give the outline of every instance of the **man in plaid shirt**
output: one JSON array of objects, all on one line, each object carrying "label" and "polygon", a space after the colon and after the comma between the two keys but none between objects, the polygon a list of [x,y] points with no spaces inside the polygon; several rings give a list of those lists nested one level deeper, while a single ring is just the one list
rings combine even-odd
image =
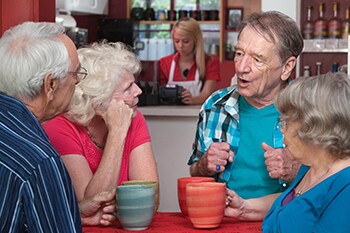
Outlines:
[{"label": "man in plaid shirt", "polygon": [[255,13],[242,23],[239,32],[237,45],[235,47],[236,53],[234,61],[237,78],[237,84],[213,93],[202,106],[199,116],[195,141],[193,145],[193,152],[187,164],[191,166],[190,171],[192,176],[215,176],[217,181],[226,183],[228,188],[235,190],[240,197],[247,198],[254,198],[282,191],[294,177],[300,167],[285,156],[282,142],[283,138],[279,130],[280,126],[278,120],[280,114],[274,106],[274,97],[287,85],[289,78],[295,67],[297,59],[303,48],[303,39],[300,31],[295,21],[280,12],[272,12]]}]

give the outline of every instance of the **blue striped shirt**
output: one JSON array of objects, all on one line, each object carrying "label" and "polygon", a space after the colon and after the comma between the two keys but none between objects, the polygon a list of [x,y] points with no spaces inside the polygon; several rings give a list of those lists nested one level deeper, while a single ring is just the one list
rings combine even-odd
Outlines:
[{"label": "blue striped shirt", "polygon": [[82,232],[81,220],[77,203],[72,183],[68,173],[62,161],[57,153],[50,144],[48,139],[40,124],[35,117],[26,107],[23,103],[16,99],[2,94],[0,94],[0,188],[0,232],[55,232],[65,233]]}]

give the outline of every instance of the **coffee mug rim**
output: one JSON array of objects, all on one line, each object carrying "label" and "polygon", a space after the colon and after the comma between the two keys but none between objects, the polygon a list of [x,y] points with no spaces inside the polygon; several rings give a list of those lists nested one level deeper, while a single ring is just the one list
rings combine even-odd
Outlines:
[{"label": "coffee mug rim", "polygon": [[195,180],[203,180],[201,179],[206,180],[216,180],[212,177],[208,177],[196,176],[191,176],[187,177],[180,177],[179,176],[178,181]]},{"label": "coffee mug rim", "polygon": [[217,182],[193,182],[195,183],[190,183],[186,184],[186,187],[200,187],[211,188],[223,187],[227,186],[223,183]]},{"label": "coffee mug rim", "polygon": [[144,184],[132,184],[135,185],[142,185],[157,184],[158,182],[159,181],[147,180],[127,180],[129,181],[125,181],[121,182],[121,186],[134,183],[146,183]]},{"label": "coffee mug rim", "polygon": [[130,189],[146,189],[153,188],[154,190],[154,187],[150,185],[120,185],[116,187],[117,190]]}]

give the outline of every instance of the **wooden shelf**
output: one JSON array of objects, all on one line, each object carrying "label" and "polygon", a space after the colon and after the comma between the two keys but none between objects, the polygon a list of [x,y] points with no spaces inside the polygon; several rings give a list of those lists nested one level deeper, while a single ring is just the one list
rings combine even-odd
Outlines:
[{"label": "wooden shelf", "polygon": [[238,32],[238,29],[228,28],[224,30],[226,31],[224,32]]},{"label": "wooden shelf", "polygon": [[345,39],[312,39],[308,40],[304,40],[304,46],[303,53],[347,53],[348,51],[348,41]]},{"label": "wooden shelf", "polygon": [[226,44],[230,43],[233,46],[235,46],[236,41],[236,37],[235,39],[229,37],[229,34],[235,33],[239,32],[237,28],[227,28],[228,22],[227,23],[228,19],[227,13],[228,15],[228,9],[243,9],[243,15],[242,17],[244,20],[245,16],[249,15],[254,12],[258,12],[261,11],[261,0],[222,0],[221,3],[220,19],[221,19],[221,37],[220,55],[221,53],[220,61],[223,62],[227,61],[228,62],[232,62],[231,60],[227,60],[225,54],[226,56],[226,50],[225,52]]},{"label": "wooden shelf", "polygon": [[[135,21],[136,23],[143,24],[155,25],[156,24],[173,24],[177,22],[175,21],[169,21],[163,20],[165,21],[159,20],[150,20],[152,21],[146,20],[143,20],[139,21]],[[211,25],[216,24],[220,24],[220,21],[196,21],[200,24],[206,24]]]},{"label": "wooden shelf", "polygon": [[[316,75],[316,62],[322,62],[321,72],[322,74],[331,71],[333,63],[336,63],[340,66],[347,64],[347,53],[348,51],[347,40],[337,39],[314,39],[312,40],[304,40],[304,49],[302,53],[299,57],[299,73],[296,74],[302,77],[304,66],[309,66],[311,75]],[[298,0],[300,9],[298,9],[300,22],[300,28],[302,28],[306,20],[307,16],[307,6],[310,5],[312,6],[312,15],[311,20],[314,21],[318,18],[318,8],[319,0]],[[348,0],[338,0],[338,14],[340,18],[344,18],[345,10],[348,4]],[[325,3],[325,7],[324,18],[327,20],[331,18],[333,14],[332,11],[332,2],[328,1],[324,1]]]},{"label": "wooden shelf", "polygon": [[327,49],[317,50],[309,49],[305,49],[304,48],[303,53],[347,53],[348,51],[348,49]]}]

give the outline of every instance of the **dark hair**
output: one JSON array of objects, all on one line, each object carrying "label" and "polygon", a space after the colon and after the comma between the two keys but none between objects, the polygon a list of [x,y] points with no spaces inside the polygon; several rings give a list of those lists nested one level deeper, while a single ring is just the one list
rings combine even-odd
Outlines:
[{"label": "dark hair", "polygon": [[264,37],[268,41],[278,44],[279,55],[282,63],[292,56],[297,58],[300,54],[303,48],[303,38],[300,30],[298,26],[294,20],[286,15],[280,12],[276,11],[266,11],[268,12],[254,13],[252,14],[240,24],[238,38],[245,27],[249,26],[251,28]]}]

